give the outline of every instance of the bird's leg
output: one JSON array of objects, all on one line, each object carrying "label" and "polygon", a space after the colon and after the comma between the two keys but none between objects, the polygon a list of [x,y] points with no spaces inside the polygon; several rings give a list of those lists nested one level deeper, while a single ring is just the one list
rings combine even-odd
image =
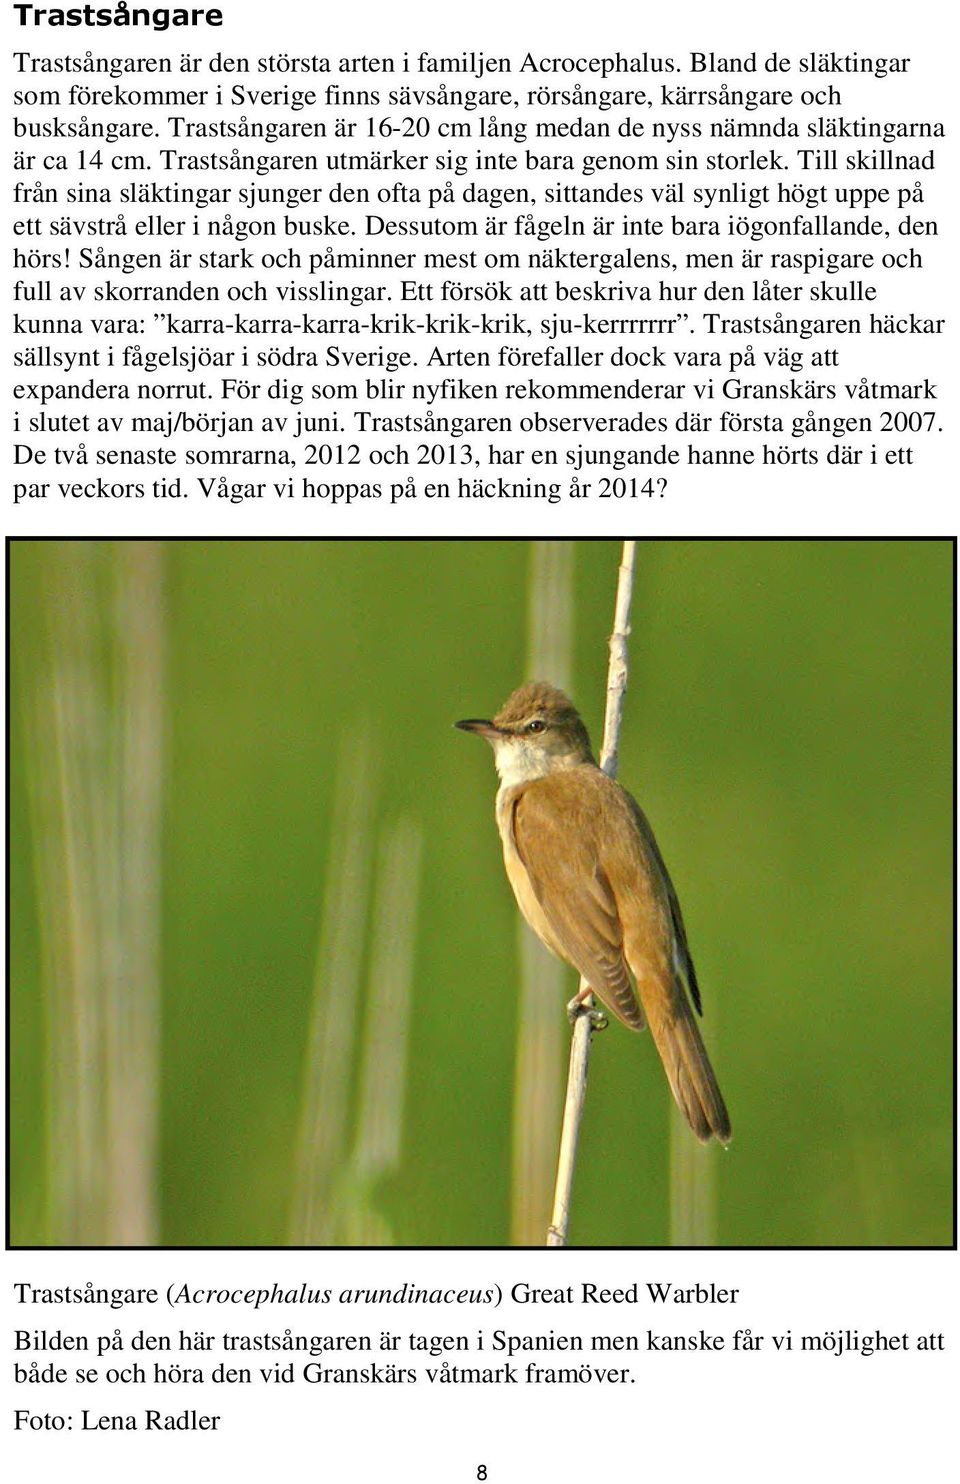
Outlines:
[{"label": "bird's leg", "polygon": [[588,986],[579,990],[575,996],[569,1001],[566,1008],[569,1021],[573,1026],[581,1014],[588,1014],[592,1031],[599,1031],[605,1029],[608,1024],[608,1018],[602,1010],[589,1003],[592,996],[592,991]]}]

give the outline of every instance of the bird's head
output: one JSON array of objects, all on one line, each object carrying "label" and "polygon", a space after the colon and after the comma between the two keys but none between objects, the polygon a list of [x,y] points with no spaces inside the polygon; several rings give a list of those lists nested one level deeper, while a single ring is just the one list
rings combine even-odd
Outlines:
[{"label": "bird's head", "polygon": [[536,682],[524,686],[514,692],[491,720],[469,719],[457,722],[456,727],[486,738],[493,746],[497,770],[504,786],[529,782],[557,771],[593,761],[588,733],[575,707],[562,691],[546,683]]}]

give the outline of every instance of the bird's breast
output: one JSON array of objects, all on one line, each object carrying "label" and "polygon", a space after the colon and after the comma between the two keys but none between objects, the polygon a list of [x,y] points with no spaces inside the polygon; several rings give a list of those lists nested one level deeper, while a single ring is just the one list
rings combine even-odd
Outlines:
[{"label": "bird's breast", "polygon": [[514,806],[523,789],[504,785],[497,795],[496,813],[497,823],[501,839],[506,873],[520,910],[528,924],[549,949],[562,959],[566,960],[566,956],[555,940],[548,921],[535,892],[528,873],[516,846],[513,827],[513,816]]}]

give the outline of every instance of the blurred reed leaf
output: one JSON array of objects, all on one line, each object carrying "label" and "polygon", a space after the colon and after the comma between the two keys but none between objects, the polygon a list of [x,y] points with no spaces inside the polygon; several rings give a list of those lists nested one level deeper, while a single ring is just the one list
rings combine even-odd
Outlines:
[{"label": "blurred reed leaf", "polygon": [[[392,1229],[376,1207],[377,1184],[399,1166],[422,842],[420,825],[406,816],[382,828],[374,850],[376,803],[375,763],[368,731],[358,726],[343,736],[337,768],[327,878],[312,997],[312,1018],[304,1067],[290,1234],[294,1245],[392,1245]],[[367,993],[362,1003],[360,990],[364,961],[367,965]],[[372,907],[370,901],[374,859],[376,868]]]},{"label": "blurred reed leaf", "polygon": [[39,556],[41,620],[21,694],[28,741],[26,760],[40,944],[46,1059],[47,1229],[50,1243],[149,1245],[158,1239],[157,1174],[160,993],[160,857],[164,714],[165,599],[163,550],[158,542],[63,543],[44,544]]},{"label": "blurred reed leaf", "polygon": [[368,912],[375,791],[373,751],[368,729],[360,724],[347,730],[342,737],[335,777],[333,813],[323,905],[313,984],[311,1016],[304,1067],[296,1157],[290,1240],[297,1245],[325,1244],[332,1240],[331,1219],[335,1181],[345,1154],[350,1104],[355,1025]]},{"label": "blurred reed leaf", "polygon": [[[723,1157],[724,1151],[715,1144],[701,1145],[693,1136],[683,1116],[671,1100],[669,1128],[669,1192],[670,1240],[673,1247],[709,1247],[716,1244],[716,1183],[717,1159]],[[711,1051],[715,1055],[715,1047],[711,1042]]]},{"label": "blurred reed leaf", "polygon": [[376,1208],[377,1184],[400,1167],[408,1043],[423,834],[417,821],[403,817],[383,829],[379,846],[365,1023],[360,1066],[355,1142],[344,1182],[349,1196],[340,1209],[341,1240],[356,1245],[392,1245],[393,1231]]}]

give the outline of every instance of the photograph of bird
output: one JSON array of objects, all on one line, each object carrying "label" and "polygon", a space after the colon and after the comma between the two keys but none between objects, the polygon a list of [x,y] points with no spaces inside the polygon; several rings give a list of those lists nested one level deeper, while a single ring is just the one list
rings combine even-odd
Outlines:
[{"label": "photograph of bird", "polygon": [[530,683],[515,691],[492,720],[466,719],[455,725],[490,742],[500,782],[495,809],[507,875],[523,916],[547,947],[577,970],[587,985],[570,1003],[574,1015],[590,992],[631,1030],[650,1029],[675,1100],[698,1140],[730,1142],[731,1122],[693,1012],[702,1013],[701,997],[679,901],[648,819],[631,795],[596,764],[585,725],[569,697],[550,684]]}]

